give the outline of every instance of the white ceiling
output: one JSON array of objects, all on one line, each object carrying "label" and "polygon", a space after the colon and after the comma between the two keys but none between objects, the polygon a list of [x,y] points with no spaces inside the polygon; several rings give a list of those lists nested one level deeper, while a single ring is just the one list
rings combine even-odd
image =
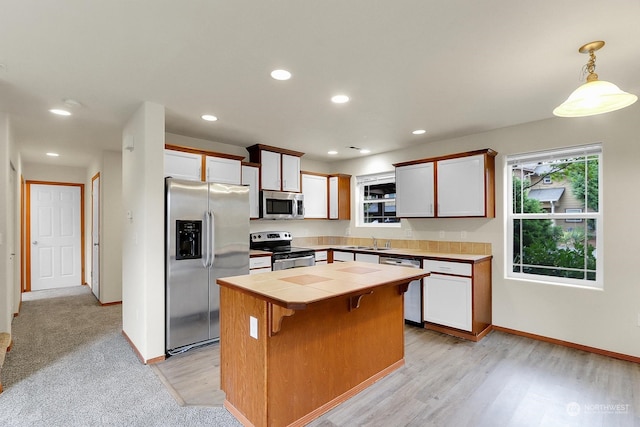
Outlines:
[{"label": "white ceiling", "polygon": [[[613,82],[628,92],[640,94],[640,0],[545,0],[528,2],[509,0],[321,0],[123,0],[101,1],[71,0],[0,0],[0,110],[10,114],[13,134],[25,161],[85,166],[93,154],[104,149],[120,150],[123,125],[144,100],[166,106],[166,131],[245,147],[259,143],[297,150],[316,160],[329,160],[328,149],[340,151],[332,160],[361,156],[349,146],[367,148],[375,153],[552,117],[551,111],[581,83],[581,70],[588,58],[577,51],[580,45],[595,40],[606,40],[606,46],[597,53],[597,71],[601,79]],[[47,109],[62,106],[64,97],[80,101],[70,118],[51,115]],[[271,69],[286,68],[294,75],[287,83],[269,78]],[[330,103],[331,95],[347,93],[353,101],[342,106]],[[206,112],[220,117],[216,123],[203,122],[199,117]],[[62,156],[52,161],[44,156],[45,151],[58,151]],[[427,133],[416,137],[411,131],[426,128]]]}]

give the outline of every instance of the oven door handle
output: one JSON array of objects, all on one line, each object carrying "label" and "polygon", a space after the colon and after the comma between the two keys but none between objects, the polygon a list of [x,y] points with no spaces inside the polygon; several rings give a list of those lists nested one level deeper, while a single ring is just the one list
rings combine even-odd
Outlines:
[{"label": "oven door handle", "polygon": [[[273,262],[273,271],[277,271],[286,269],[291,268],[303,267],[315,265],[315,255],[309,255],[302,257],[290,258],[275,260]],[[291,267],[286,267],[286,264],[291,264]]]},{"label": "oven door handle", "polygon": [[294,258],[290,258],[293,259],[294,261],[303,260],[301,261],[308,260],[314,260],[315,262],[315,255],[309,255],[307,256]]}]

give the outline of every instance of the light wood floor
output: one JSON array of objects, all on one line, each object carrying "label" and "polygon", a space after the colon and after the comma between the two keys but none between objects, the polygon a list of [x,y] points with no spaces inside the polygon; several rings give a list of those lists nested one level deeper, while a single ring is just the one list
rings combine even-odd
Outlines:
[{"label": "light wood floor", "polygon": [[193,349],[185,353],[173,356],[159,363],[153,364],[151,366],[180,406],[222,406],[225,398],[224,392],[220,390],[220,359],[219,342],[199,348]]},{"label": "light wood floor", "polygon": [[[314,427],[353,426],[418,426],[422,427],[465,426],[572,426],[581,427],[640,426],[640,365],[495,331],[477,344],[408,325],[405,329],[405,366],[311,423]],[[216,360],[218,349],[216,345],[197,350],[200,354],[175,356],[162,363],[174,361],[176,376],[184,384],[194,383],[193,390],[185,392],[197,400],[199,394],[220,393],[219,385],[203,379],[203,371],[219,370]]]}]

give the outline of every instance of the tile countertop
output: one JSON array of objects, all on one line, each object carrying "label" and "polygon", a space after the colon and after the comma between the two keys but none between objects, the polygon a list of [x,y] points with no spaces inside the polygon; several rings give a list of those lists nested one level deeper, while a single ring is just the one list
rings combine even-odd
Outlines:
[{"label": "tile countertop", "polygon": [[256,257],[267,256],[271,256],[272,254],[272,252],[261,250],[250,250],[250,257]]},{"label": "tile countertop", "polygon": [[276,271],[254,275],[246,275],[221,278],[217,280],[218,284],[253,296],[263,300],[289,309],[298,310],[303,309],[309,304],[341,296],[358,296],[368,293],[377,287],[403,284],[426,276],[430,273],[418,269],[360,262],[350,262],[336,263]]},{"label": "tile countertop", "polygon": [[425,258],[431,259],[469,262],[474,263],[492,258],[492,255],[470,254],[447,253],[431,252],[418,249],[398,248],[393,248],[378,250],[356,249],[352,247],[339,245],[313,245],[309,246],[304,246],[317,251],[320,250],[336,250],[348,252],[354,252],[376,254],[380,256],[396,256],[394,257],[407,256]]}]

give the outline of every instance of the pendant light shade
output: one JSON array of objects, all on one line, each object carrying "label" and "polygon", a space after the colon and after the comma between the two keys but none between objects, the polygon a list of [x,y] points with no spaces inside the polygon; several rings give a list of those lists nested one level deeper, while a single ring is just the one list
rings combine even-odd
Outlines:
[{"label": "pendant light shade", "polygon": [[598,76],[595,72],[595,57],[594,52],[604,46],[604,41],[595,41],[582,46],[579,50],[580,53],[589,53],[590,57],[586,67],[588,73],[587,82],[579,87],[569,96],[565,102],[553,110],[554,115],[562,117],[581,117],[595,115],[610,112],[621,109],[630,105],[637,101],[637,96],[620,90],[615,84],[598,80]]}]

